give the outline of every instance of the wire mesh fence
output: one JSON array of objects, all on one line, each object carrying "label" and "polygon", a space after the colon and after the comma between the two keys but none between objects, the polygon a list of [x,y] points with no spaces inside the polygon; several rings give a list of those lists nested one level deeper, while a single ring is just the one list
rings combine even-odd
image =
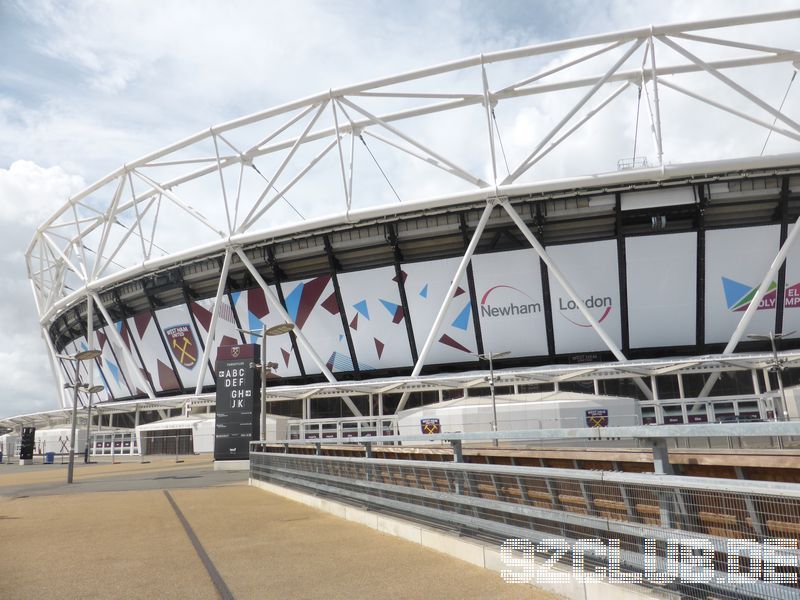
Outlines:
[{"label": "wire mesh fence", "polygon": [[572,568],[572,573],[547,570],[548,576],[599,576],[621,585],[649,588],[649,593],[686,598],[756,598],[779,599],[800,598],[797,539],[800,534],[800,485],[644,474],[474,464],[333,457],[253,452],[250,457],[252,478],[343,500],[451,530],[501,546],[510,566],[522,566],[521,570],[509,571],[510,577],[536,574],[532,566],[559,562]]}]

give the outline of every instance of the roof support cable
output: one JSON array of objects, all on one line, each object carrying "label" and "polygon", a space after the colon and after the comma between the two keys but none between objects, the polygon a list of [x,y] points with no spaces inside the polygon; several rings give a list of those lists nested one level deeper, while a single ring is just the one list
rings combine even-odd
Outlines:
[{"label": "roof support cable", "polygon": [[362,134],[357,135],[364,145],[370,155],[389,186],[400,204],[402,201],[399,195],[394,187],[391,183],[388,177],[384,171],[381,167],[376,158],[369,148]]},{"label": "roof support cable", "polygon": [[641,103],[642,87],[639,85],[638,90],[637,105],[635,122],[634,141],[632,158],[635,162],[637,148],[638,136],[638,130],[640,113]]},{"label": "roof support cable", "polygon": [[[786,91],[778,109],[778,112],[781,112],[789,92],[798,72],[798,68],[794,68],[791,78]],[[763,156],[768,142],[770,138],[771,134],[773,130],[771,128],[768,133],[763,146],[761,150],[760,156]],[[773,128],[777,121],[777,116],[775,116],[773,122]]]},{"label": "roof support cable", "polygon": [[501,136],[500,131],[495,112],[493,105],[491,108],[491,113],[497,135],[498,140],[503,158],[507,171],[507,175],[510,175],[510,170]]},{"label": "roof support cable", "polygon": [[[272,187],[286,203],[301,219],[305,221],[306,219],[299,211],[285,196],[273,183]],[[255,165],[254,163],[249,164],[263,180],[269,183],[269,181],[260,171]]]}]

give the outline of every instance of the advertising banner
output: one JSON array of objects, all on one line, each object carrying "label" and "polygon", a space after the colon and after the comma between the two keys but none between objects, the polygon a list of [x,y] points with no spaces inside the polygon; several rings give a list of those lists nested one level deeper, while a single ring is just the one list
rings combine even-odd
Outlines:
[{"label": "advertising banner", "polygon": [[[619,283],[616,240],[603,241],[547,247],[547,252],[594,317],[617,345],[621,344],[620,306]],[[607,346],[583,316],[576,304],[567,294],[551,272],[549,278],[556,353],[599,351],[607,350]]]},{"label": "advertising banner", "polygon": [[[783,326],[782,330],[785,334],[794,331],[795,333],[788,337],[795,338],[800,337],[800,241],[797,241],[790,250],[787,259],[784,298]],[[791,225],[787,231],[791,232],[794,225]]]},{"label": "advertising banner", "polygon": [[129,331],[145,363],[145,368],[149,374],[158,392],[175,390],[180,389],[180,385],[166,352],[162,338],[151,312],[146,311],[127,319],[127,328],[118,327],[120,334],[124,336],[124,332]]},{"label": "advertising banner", "polygon": [[215,367],[217,380],[216,397],[216,413],[214,455],[214,460],[249,460],[249,442],[258,434],[260,411],[259,387],[260,383],[258,372],[255,365],[260,355],[260,346],[253,344],[220,347]]},{"label": "advertising banner", "polygon": [[93,347],[102,351],[99,361],[101,365],[100,373],[103,381],[101,382],[109,391],[113,397],[117,399],[127,397],[132,395],[126,380],[126,376],[123,372],[122,364],[122,360],[117,357],[114,352],[105,328],[102,328],[94,330],[95,343]]},{"label": "advertising banner", "polygon": [[[705,320],[705,337],[707,343],[724,343],[729,340],[779,249],[779,225],[718,230],[706,231]],[[777,298],[777,277],[760,303],[746,333],[765,334],[775,329],[775,310]]]},{"label": "advertising banner", "polygon": [[[132,344],[130,332],[126,321],[118,321],[111,326],[107,326],[102,330],[105,332],[108,344],[110,344],[119,362],[127,382],[129,388],[137,394],[146,394],[146,385],[138,380],[134,375],[137,370],[144,375],[144,379],[147,380],[146,373],[142,367],[138,354]],[[114,327],[122,343],[118,343],[115,336],[109,333],[110,327]]]},{"label": "advertising banner", "polygon": [[[421,352],[459,264],[460,257],[442,260],[403,264],[402,268],[405,278],[405,287],[417,350]],[[441,327],[436,336],[425,364],[475,361],[473,354],[477,352],[477,345],[472,314],[472,307],[466,275],[459,282]]]},{"label": "advertising banner", "polygon": [[[203,347],[191,319],[188,308],[184,303],[156,311],[156,315],[161,328],[161,332],[174,361],[184,387],[190,390],[195,389],[200,370],[199,365],[203,355]],[[209,368],[207,368],[205,374],[203,385],[213,385],[214,381]]]},{"label": "advertising banner", "polygon": [[[104,374],[102,370],[98,368],[98,361],[95,359],[87,361],[79,361],[78,365],[79,373],[79,383],[102,384],[105,388],[93,397],[93,402],[103,402],[113,400],[112,392]],[[73,356],[78,353],[89,349],[85,337],[82,336],[66,346],[63,352],[68,356]],[[74,380],[74,363],[71,361],[67,361],[66,369],[69,373],[69,380]],[[69,389],[69,404],[72,405],[72,399],[73,391]]]},{"label": "advertising banner", "polygon": [[[227,296],[223,295],[218,312],[214,339],[209,359],[212,364],[216,362],[218,347],[232,345],[243,343],[238,327],[234,313]],[[209,338],[208,334],[210,327],[216,298],[208,298],[190,302],[190,307],[204,345],[208,344]]]},{"label": "advertising banner", "polygon": [[[262,330],[265,325],[267,329],[285,322],[281,316],[269,302],[262,288],[258,287],[243,291],[231,293],[233,305],[243,329],[254,331]],[[289,377],[301,375],[300,367],[297,361],[291,335],[284,334],[277,336],[270,336],[266,343],[267,362],[273,362],[279,366],[272,373],[278,377]],[[260,339],[257,335],[253,334],[246,337],[250,343],[257,343]],[[273,286],[268,287],[277,299],[277,289]]]},{"label": "advertising banner", "polygon": [[[340,311],[331,277],[326,275],[311,279],[281,283],[287,310],[292,321],[303,333],[320,358],[331,372],[342,371],[346,372],[353,371],[353,365],[342,326]],[[320,373],[321,371],[308,353],[300,346],[305,373]]]},{"label": "advertising banner", "polygon": [[630,237],[626,239],[626,260],[629,338],[631,348],[689,345],[696,344],[696,280],[697,235],[694,231],[685,233]]},{"label": "advertising banner", "polygon": [[360,370],[408,366],[412,365],[412,361],[405,316],[402,305],[396,273],[394,267],[380,268],[339,274],[338,278],[343,305]]},{"label": "advertising banner", "polygon": [[539,356],[548,354],[544,305],[541,282],[540,260],[535,251],[531,249],[488,254],[474,255],[472,262],[484,352],[510,352],[510,356]]}]

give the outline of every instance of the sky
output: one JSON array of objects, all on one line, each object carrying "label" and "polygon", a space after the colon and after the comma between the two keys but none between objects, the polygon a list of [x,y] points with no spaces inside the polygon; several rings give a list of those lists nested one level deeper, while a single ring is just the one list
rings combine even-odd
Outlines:
[{"label": "sky", "polygon": [[[757,1],[601,1],[597,0],[529,1],[357,1],[318,2],[230,1],[226,2],[166,0],[157,3],[125,0],[52,2],[4,0],[0,2],[0,282],[0,328],[6,340],[0,352],[0,417],[57,408],[56,387],[48,364],[23,258],[36,227],[75,193],[124,163],[219,123],[332,88],[488,52],[623,29],[760,12],[766,3]],[[714,152],[758,154],[763,136],[755,140],[748,129],[724,121],[712,147],[697,143],[669,146],[669,160],[700,159]],[[537,113],[522,110],[504,118],[503,130],[510,153],[524,144],[534,130]],[[681,117],[664,124],[675,140],[702,123],[698,113],[680,108]],[[549,160],[537,176],[562,176],[577,159],[573,154]],[[771,43],[797,47],[800,21],[781,28]],[[788,81],[788,72],[779,72],[764,97],[776,104]],[[588,165],[594,167],[599,152],[578,146]],[[768,10],[796,8],[796,1],[772,1]],[[800,94],[795,87],[788,105],[800,106]],[[770,151],[792,149],[778,139]],[[633,99],[623,115],[629,130]],[[613,138],[616,125],[612,119],[604,135]],[[454,133],[449,143],[465,145]]]}]

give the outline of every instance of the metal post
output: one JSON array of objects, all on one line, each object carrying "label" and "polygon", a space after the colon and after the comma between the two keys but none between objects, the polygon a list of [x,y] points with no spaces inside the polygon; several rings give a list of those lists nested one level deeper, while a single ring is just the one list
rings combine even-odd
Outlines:
[{"label": "metal post", "polygon": [[266,359],[267,355],[266,351],[267,335],[267,329],[265,324],[262,324],[261,363],[261,368],[260,373],[261,379],[260,392],[261,390],[260,401],[260,432],[259,441],[265,441],[266,437],[266,384],[267,364]]},{"label": "metal post", "polygon": [[87,420],[86,435],[85,450],[84,463],[87,464],[90,462],[89,454],[90,452],[90,438],[91,422],[92,400],[92,395],[94,394],[89,393],[88,404]]},{"label": "metal post", "polygon": [[[498,431],[497,413],[496,408],[495,385],[493,371],[493,353],[489,352],[488,356],[490,371],[490,386],[493,416],[492,427],[493,431],[496,435]],[[495,447],[499,446],[499,442],[496,436],[492,442]]]},{"label": "metal post", "polygon": [[75,360],[75,372],[73,402],[71,417],[71,428],[70,443],[67,482],[69,484],[73,483],[74,465],[75,438],[76,432],[77,408],[79,384],[78,386],[80,360]]},{"label": "metal post", "polygon": [[[777,354],[774,331],[769,333],[769,334],[778,384],[781,396],[781,400],[782,406],[776,411],[777,420],[785,420],[787,415],[787,402],[782,377],[782,367]],[[780,411],[780,415],[777,414]]]}]

